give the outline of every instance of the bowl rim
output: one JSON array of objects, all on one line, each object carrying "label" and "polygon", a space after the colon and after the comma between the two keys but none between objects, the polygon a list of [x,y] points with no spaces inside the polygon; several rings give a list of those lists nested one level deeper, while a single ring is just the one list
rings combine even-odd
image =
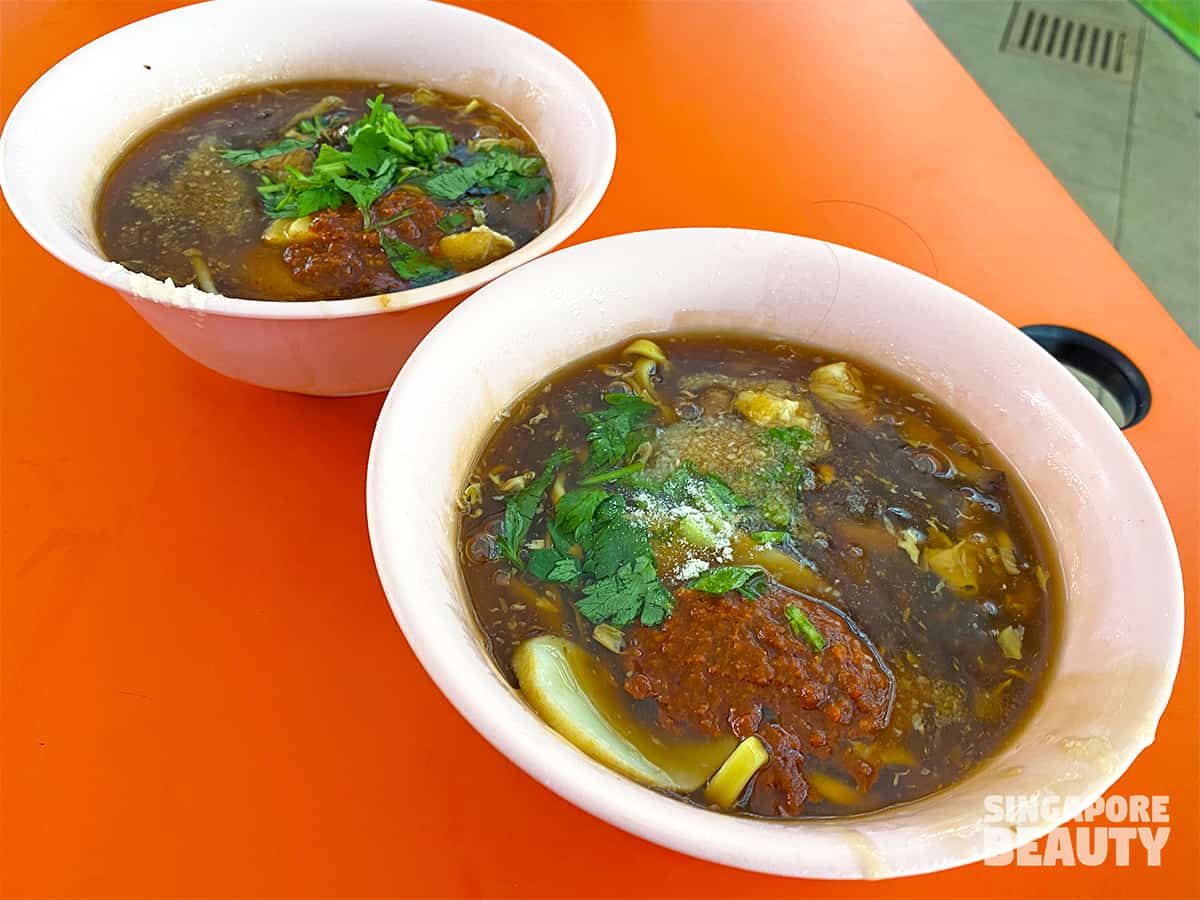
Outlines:
[{"label": "bowl rim", "polygon": [[[793,841],[805,827],[814,835],[842,834],[840,826],[924,802],[927,796],[873,813],[832,819],[772,820],[723,815],[694,807],[646,788],[596,762],[560,738],[572,752],[565,754],[533,746],[511,712],[475,697],[474,673],[462,673],[444,658],[441,651],[461,645],[461,636],[424,619],[410,573],[393,565],[394,554],[383,538],[391,530],[386,521],[402,519],[407,515],[384,502],[384,454],[394,451],[397,434],[403,427],[398,398],[416,369],[432,366],[439,341],[463,335],[475,311],[508,287],[502,277],[456,308],[425,337],[397,377],[381,409],[372,442],[365,485],[368,526],[373,555],[387,601],[412,650],[438,689],[478,733],[524,772],[576,807],[649,841],[699,859],[766,874],[835,880],[904,877],[939,871],[980,861],[990,855],[1042,837],[1075,817],[1116,782],[1154,738],[1154,731],[1170,700],[1181,657],[1185,609],[1182,576],[1173,532],[1157,491],[1136,452],[1088,391],[1046,353],[1043,362],[1046,373],[1058,372],[1079,404],[1079,415],[1105,422],[1119,440],[1123,478],[1141,497],[1152,516],[1142,527],[1159,531],[1168,539],[1160,547],[1168,592],[1163,606],[1170,614],[1171,632],[1164,635],[1161,676],[1155,696],[1147,698],[1149,732],[1137,732],[1114,758],[1113,766],[1093,778],[1091,790],[1064,797],[1060,815],[1014,834],[1010,846],[922,854],[922,858],[875,875],[860,859],[859,870],[823,868],[809,859],[803,867],[781,850],[782,835],[790,829]],[[867,253],[815,238],[742,228],[666,228],[619,234],[576,245],[546,256],[507,280],[535,275],[539,266],[589,252],[593,245],[644,240],[671,234],[707,232],[814,243],[848,256],[861,257],[929,283],[970,305],[981,321],[1028,339],[1011,323],[971,298],[921,273]],[[773,848],[747,847],[750,841],[723,843],[697,836],[716,829],[729,838],[739,829],[748,829]],[[942,795],[971,779],[967,777],[928,797]],[[544,734],[558,735],[531,712]],[[610,778],[588,777],[598,770]]]},{"label": "bowl rim", "polygon": [[[174,28],[188,26],[190,20],[233,5],[238,0],[209,0],[148,16],[107,32],[70,53],[40,75],[13,106],[0,134],[0,190],[17,222],[45,251],[88,278],[126,294],[161,305],[237,317],[268,319],[321,319],[357,317],[398,312],[469,294],[505,273],[554,250],[578,230],[594,212],[606,192],[615,169],[617,144],[614,120],[605,99],[588,75],[571,59],[541,38],[499,19],[469,9],[426,0],[392,0],[384,5],[391,9],[402,7],[437,7],[439,15],[486,22],[503,39],[521,42],[550,59],[577,91],[572,100],[587,109],[596,121],[597,158],[576,198],[540,234],[510,254],[483,267],[434,284],[406,290],[338,300],[320,299],[292,301],[258,300],[205,293],[189,285],[176,285],[129,270],[98,252],[55,239],[28,209],[13,201],[9,163],[11,138],[44,92],[94,54],[108,52],[107,45],[144,29],[160,27],[167,21]],[[218,91],[207,97],[192,98],[182,105],[195,104],[230,91]],[[546,156],[547,166],[553,175],[555,160]],[[142,127],[137,136],[145,135],[148,126]]]}]

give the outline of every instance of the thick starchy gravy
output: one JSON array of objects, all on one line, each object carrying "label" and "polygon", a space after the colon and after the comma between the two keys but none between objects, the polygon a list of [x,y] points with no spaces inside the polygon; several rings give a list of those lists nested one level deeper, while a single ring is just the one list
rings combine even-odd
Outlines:
[{"label": "thick starchy gravy", "polygon": [[549,225],[553,193],[544,162],[531,137],[503,111],[481,99],[457,97],[421,87],[339,81],[276,85],[246,90],[185,108],[141,137],[112,167],[97,199],[97,230],[107,256],[132,270],[234,297],[270,300],[340,299],[401,290],[440,281],[485,265],[533,239]]},{"label": "thick starchy gravy", "polygon": [[705,806],[769,817],[842,815],[869,811],[926,795],[961,778],[1012,734],[1032,707],[1052,656],[1060,575],[1036,506],[993,448],[965,423],[906,383],[857,360],[775,341],[732,335],[673,335],[633,340],[554,374],[514,403],[483,449],[462,493],[462,566],[478,620],[495,662],[553,726],[588,753],[639,781]]}]

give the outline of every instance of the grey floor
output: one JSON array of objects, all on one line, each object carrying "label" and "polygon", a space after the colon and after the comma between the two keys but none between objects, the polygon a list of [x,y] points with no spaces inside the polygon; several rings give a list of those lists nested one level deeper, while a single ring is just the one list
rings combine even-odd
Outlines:
[{"label": "grey floor", "polygon": [[1186,331],[1200,344],[1200,62],[1129,0],[912,0],[912,4]]}]

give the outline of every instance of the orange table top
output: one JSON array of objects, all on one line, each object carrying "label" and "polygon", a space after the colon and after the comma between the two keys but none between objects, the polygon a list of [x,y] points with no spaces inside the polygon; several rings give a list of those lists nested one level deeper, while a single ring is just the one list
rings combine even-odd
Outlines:
[{"label": "orange table top", "polygon": [[[367,452],[381,397],[334,401],[273,393],[223,379],[176,353],[113,294],[56,263],[3,212],[3,786],[0,876],[5,896],[799,896],[816,886],[726,869],[658,848],[588,816],[535,783],[482,740],[428,681],[391,617],[371,562],[362,496]],[[480,3],[469,4],[545,38],[579,63],[606,96],[618,127],[620,154],[610,191],[577,240],[659,226],[734,225],[812,234],[887,257],[946,281],[1016,323],[1069,323],[1112,341],[1145,370],[1155,397],[1150,417],[1127,433],[1161,491],[1181,549],[1189,597],[1197,591],[1200,353],[942,45],[902,0],[720,3]],[[1136,852],[1130,867],[965,869],[881,884],[820,884],[826,896],[1181,896],[1197,894],[1197,626],[1191,616],[1176,690],[1154,743],[1113,789],[1120,794],[1169,794],[1172,835],[1158,869]],[[85,42],[171,2],[0,2],[0,84],[4,113],[45,68]]]}]

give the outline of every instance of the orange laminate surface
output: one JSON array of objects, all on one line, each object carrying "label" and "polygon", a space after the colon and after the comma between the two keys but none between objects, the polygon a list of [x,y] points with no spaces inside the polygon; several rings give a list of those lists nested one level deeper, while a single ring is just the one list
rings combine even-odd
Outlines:
[{"label": "orange laminate surface", "polygon": [[[3,392],[2,786],[0,794],[0,891],[6,896],[308,896],[1035,897],[1196,896],[1198,632],[1190,614],[1176,690],[1153,743],[1113,788],[1120,794],[1169,794],[1172,832],[1160,866],[1045,868],[976,866],[883,884],[808,884],[732,870],[663,850],[590,817],[535,783],[480,738],[428,680],[391,617],[371,562],[363,498],[367,451],[382,396],[336,401],[266,392],[212,374],[170,348],[116,296],[56,262],[17,226],[5,207],[0,213]],[[935,36],[903,0],[792,2],[513,2],[467,4],[541,36],[575,60],[606,95],[619,130],[618,166],[608,195],[575,240],[660,226],[735,225],[815,235],[890,258],[949,283],[1017,324],[1071,324],[1114,342],[1146,372],[1155,398],[1149,418],[1126,433],[1159,488],[1179,542],[1189,599],[1198,595],[1200,353]],[[84,42],[172,3],[0,0],[0,104],[4,115],[41,72]]]}]

